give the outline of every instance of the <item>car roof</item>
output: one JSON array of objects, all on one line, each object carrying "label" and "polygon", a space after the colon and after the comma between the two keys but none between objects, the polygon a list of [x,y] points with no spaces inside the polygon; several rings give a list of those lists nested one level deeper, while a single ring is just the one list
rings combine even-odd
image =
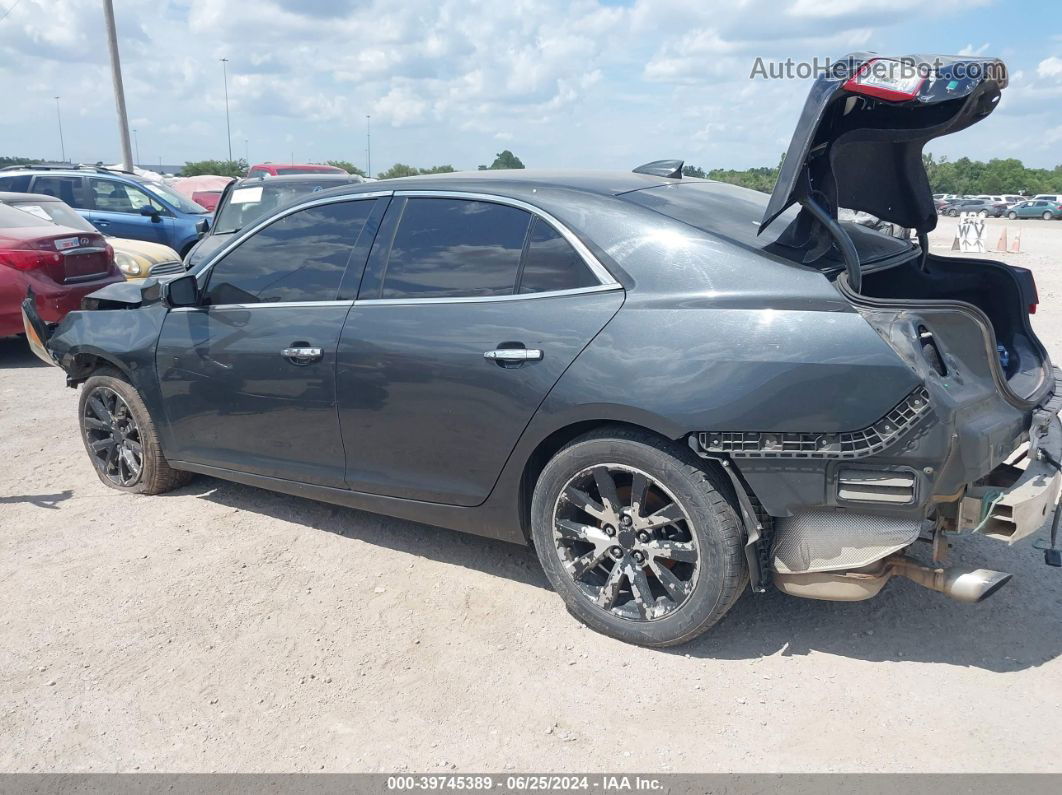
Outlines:
[{"label": "car roof", "polygon": [[[471,191],[478,187],[493,192],[513,191],[522,195],[535,188],[553,188],[572,189],[605,196],[614,196],[631,191],[677,183],[682,180],[624,171],[548,170],[527,169],[487,170],[452,172],[387,179],[365,184],[367,190],[451,190]],[[683,178],[688,182],[696,178]]]},{"label": "car roof", "polygon": [[58,168],[51,167],[43,168],[26,167],[0,170],[0,176],[44,175],[73,176],[91,176],[99,178],[133,182],[142,185],[145,181],[136,174],[91,166],[84,167]]}]

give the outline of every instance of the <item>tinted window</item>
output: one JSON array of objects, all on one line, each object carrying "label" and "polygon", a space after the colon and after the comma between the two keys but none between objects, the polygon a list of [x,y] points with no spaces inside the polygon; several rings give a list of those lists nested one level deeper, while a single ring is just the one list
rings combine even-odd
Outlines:
[{"label": "tinted window", "polygon": [[217,263],[210,274],[207,297],[212,304],[335,300],[351,250],[373,206],[372,199],[311,207],[286,216],[255,233]]},{"label": "tinted window", "polygon": [[541,218],[536,218],[533,222],[531,233],[520,278],[519,293],[530,293],[572,289],[596,285],[597,281],[587,267],[582,259],[564,237]]},{"label": "tinted window", "polygon": [[73,207],[85,208],[89,206],[83,192],[83,178],[74,176],[39,175],[34,178],[32,185],[32,192],[50,195],[60,199]]},{"label": "tinted window", "polygon": [[21,192],[28,192],[31,176],[29,175],[22,175],[18,176],[14,176],[0,177],[0,191]]},{"label": "tinted window", "polygon": [[459,199],[412,198],[408,200],[392,244],[381,291],[381,298],[486,296],[513,294],[521,256],[531,217],[526,211],[504,205]]}]

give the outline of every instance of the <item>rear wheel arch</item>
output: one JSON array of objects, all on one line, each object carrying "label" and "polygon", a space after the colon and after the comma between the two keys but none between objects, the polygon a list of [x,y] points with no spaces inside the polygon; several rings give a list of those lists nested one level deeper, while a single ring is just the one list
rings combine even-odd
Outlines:
[{"label": "rear wheel arch", "polygon": [[636,423],[606,419],[593,419],[574,422],[559,428],[540,440],[525,462],[519,488],[520,527],[526,542],[532,547],[531,526],[531,510],[533,493],[539,477],[546,465],[565,447],[576,440],[590,435],[599,436],[641,437],[666,447],[703,471],[717,476],[720,483],[727,484],[727,479],[720,465],[713,461],[698,458],[684,443],[684,437],[673,438],[657,429]]}]

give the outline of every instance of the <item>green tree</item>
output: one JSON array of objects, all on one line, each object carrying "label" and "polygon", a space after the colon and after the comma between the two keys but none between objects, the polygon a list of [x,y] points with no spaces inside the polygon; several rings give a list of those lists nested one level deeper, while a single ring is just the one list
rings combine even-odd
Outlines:
[{"label": "green tree", "polygon": [[363,177],[367,176],[365,171],[364,171],[349,161],[341,160],[327,160],[325,164],[340,168],[348,173]]},{"label": "green tree", "polygon": [[419,169],[409,165],[400,163],[396,163],[392,167],[385,171],[378,174],[378,179],[386,179],[411,176],[416,175],[420,173]]},{"label": "green tree", "polygon": [[439,165],[428,168],[420,168],[401,163],[397,163],[386,171],[378,174],[378,179],[386,179],[420,175],[426,174],[451,173],[455,171],[453,165]]},{"label": "green tree", "polygon": [[233,177],[243,177],[248,169],[248,162],[242,158],[237,160],[209,160],[186,162],[181,171],[181,176],[213,175]]},{"label": "green tree", "polygon": [[15,166],[20,166],[37,164],[45,162],[45,161],[38,159],[10,156],[3,157],[0,157],[0,167]]},{"label": "green tree", "polygon": [[496,158],[490,166],[480,165],[477,169],[482,170],[519,169],[526,168],[522,161],[509,150],[506,149],[496,155]]},{"label": "green tree", "polygon": [[684,165],[682,169],[682,174],[687,177],[706,178],[707,174],[702,168],[691,165]]}]

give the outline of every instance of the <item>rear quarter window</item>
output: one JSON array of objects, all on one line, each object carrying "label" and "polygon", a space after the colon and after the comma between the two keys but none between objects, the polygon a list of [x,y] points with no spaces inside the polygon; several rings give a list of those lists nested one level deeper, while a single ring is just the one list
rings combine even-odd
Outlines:
[{"label": "rear quarter window", "polygon": [[18,175],[14,176],[8,176],[0,177],[0,191],[19,192],[28,192],[31,179],[31,175]]}]

